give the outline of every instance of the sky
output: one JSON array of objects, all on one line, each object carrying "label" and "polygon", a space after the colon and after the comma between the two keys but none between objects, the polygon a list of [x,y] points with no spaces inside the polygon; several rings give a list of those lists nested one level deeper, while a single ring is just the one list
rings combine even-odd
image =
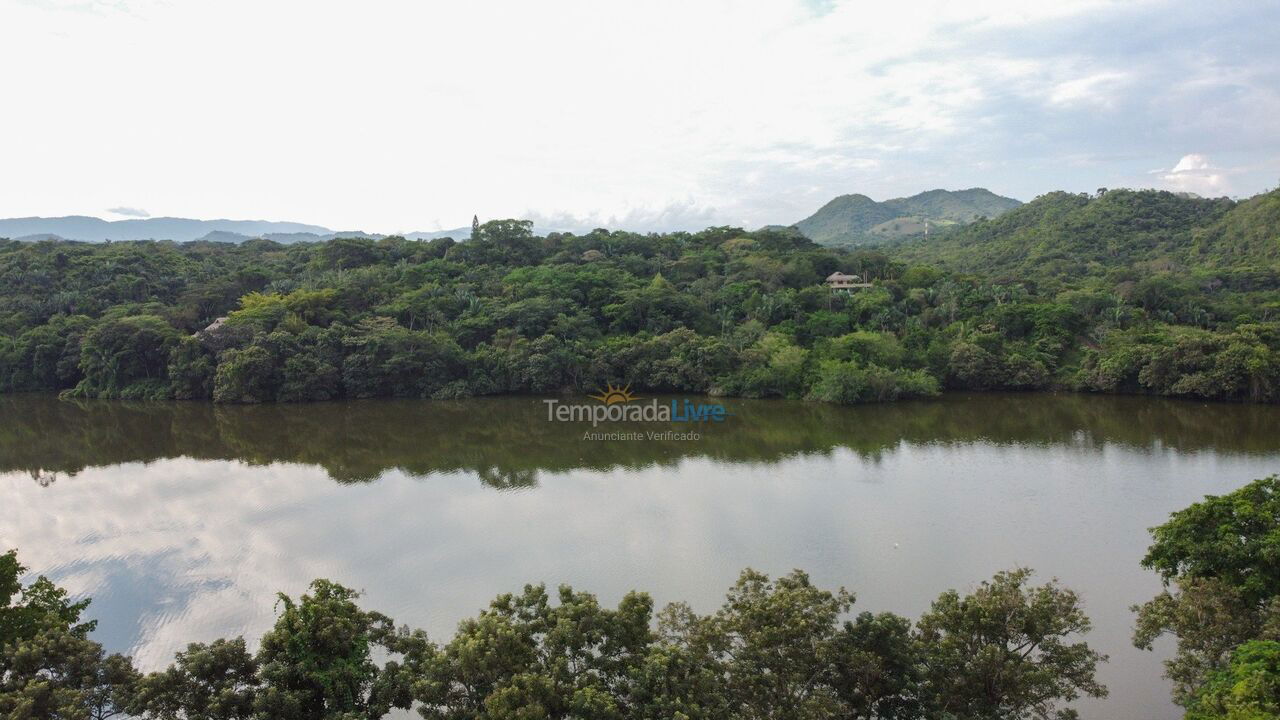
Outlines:
[{"label": "sky", "polygon": [[428,2],[289,0],[0,0],[0,61],[6,105],[0,112],[0,217],[81,214],[114,219],[153,216],[285,220],[385,233],[466,227],[472,218],[524,217],[557,229],[620,228],[645,231],[796,223],[836,195],[858,192],[880,200],[937,188],[981,187],[1026,201],[1051,190],[1144,187],[1243,197],[1274,188],[1280,180],[1280,0],[1170,2],[1138,0],[832,2],[828,0],[583,0]]}]

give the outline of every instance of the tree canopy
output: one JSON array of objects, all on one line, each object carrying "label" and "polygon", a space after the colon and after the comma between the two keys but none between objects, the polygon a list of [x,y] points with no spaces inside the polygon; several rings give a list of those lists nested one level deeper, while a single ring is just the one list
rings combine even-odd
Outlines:
[{"label": "tree canopy", "polygon": [[[213,399],[225,403],[289,402],[386,396],[451,398],[485,394],[590,391],[611,382],[647,392],[673,391],[857,403],[932,396],[947,389],[1067,389],[1265,402],[1280,401],[1280,269],[1274,192],[1240,203],[1147,191],[1111,190],[1096,196],[1051,193],[995,218],[942,230],[925,239],[874,248],[822,248],[792,228],[712,228],[696,233],[640,234],[616,231],[537,236],[525,221],[497,220],[478,225],[469,241],[340,238],[314,244],[125,242],[103,244],[0,241],[0,391],[57,390],[80,398]],[[858,274],[873,287],[834,293],[823,282],[834,271]]]},{"label": "tree canopy", "polygon": [[1174,700],[1188,708],[1188,718],[1251,718],[1274,717],[1271,711],[1280,706],[1280,677],[1275,646],[1280,637],[1280,506],[1276,493],[1280,478],[1272,476],[1254,481],[1225,496],[1211,496],[1173,514],[1167,522],[1151,530],[1154,541],[1142,563],[1160,574],[1168,589],[1139,608],[1134,643],[1149,650],[1156,638],[1167,633],[1177,638],[1177,652],[1166,664],[1168,677],[1174,681]]},{"label": "tree canopy", "polygon": [[424,718],[442,720],[606,719],[691,720],[731,717],[800,720],[840,717],[873,719],[944,718],[963,720],[1070,717],[1066,703],[1080,695],[1105,695],[1093,676],[1102,657],[1081,640],[1090,627],[1075,595],[1054,582],[1033,587],[1028,569],[999,574],[967,596],[948,590],[918,622],[890,613],[851,615],[852,593],[820,589],[800,570],[776,579],[745,569],[719,609],[705,616],[678,602],[656,613],[648,593],[628,592],[614,609],[602,606],[594,595],[563,586],[553,593],[540,584],[499,596],[475,617],[463,620],[452,638],[441,645],[358,604],[360,594],[328,580],[316,580],[300,599],[279,595],[276,620],[251,653],[244,637],[190,644],[167,668],[140,675],[125,656],[107,656],[87,636],[93,625],[77,623],[87,601],[70,603],[64,592],[42,577],[25,587],[13,551],[0,561],[0,584],[7,596],[0,608],[0,708],[13,718],[104,718],[119,714],[154,720],[261,720],[284,718],[368,720],[411,708]]}]

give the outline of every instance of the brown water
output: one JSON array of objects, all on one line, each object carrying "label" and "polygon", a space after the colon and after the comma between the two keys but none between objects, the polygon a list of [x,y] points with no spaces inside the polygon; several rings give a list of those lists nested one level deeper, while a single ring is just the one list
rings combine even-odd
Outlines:
[{"label": "brown water", "polygon": [[[1155,594],[1159,582],[1139,567],[1151,526],[1207,493],[1221,493],[1280,469],[1280,408],[1092,395],[952,395],[941,401],[845,408],[796,402],[725,400],[731,415],[724,423],[698,426],[699,440],[609,442],[582,439],[588,425],[547,422],[545,405],[537,398],[487,398],[455,402],[373,401],[262,407],[226,407],[200,403],[70,403],[46,395],[0,396],[0,547],[18,547],[25,563],[78,593],[93,595],[98,639],[114,650],[131,651],[147,669],[166,663],[185,643],[238,634],[254,638],[270,624],[275,591],[298,593],[316,576],[367,590],[366,604],[442,639],[496,595],[530,582],[569,583],[613,603],[629,588],[648,590],[659,603],[683,599],[711,611],[742,568],[750,566],[775,574],[800,566],[826,587],[845,585],[859,596],[856,610],[890,610],[914,616],[945,588],[969,588],[998,570],[1024,564],[1081,592],[1096,626],[1088,641],[1112,657],[1100,674],[1112,697],[1078,704],[1085,718],[1176,718],[1157,654],[1130,647],[1131,606]],[[608,430],[666,430],[685,425],[615,425]]]}]

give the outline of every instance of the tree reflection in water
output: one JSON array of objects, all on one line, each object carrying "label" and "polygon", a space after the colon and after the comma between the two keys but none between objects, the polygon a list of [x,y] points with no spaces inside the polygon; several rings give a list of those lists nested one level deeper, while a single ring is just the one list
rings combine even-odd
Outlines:
[{"label": "tree reflection in water", "polygon": [[[583,441],[586,424],[549,422],[541,399],[529,397],[478,398],[456,401],[378,400],[292,405],[234,406],[193,403],[72,402],[41,394],[0,396],[0,471],[26,471],[42,486],[90,467],[181,457],[232,460],[253,464],[300,463],[322,467],[338,483],[369,482],[394,468],[419,477],[461,471],[475,472],[486,485],[505,490],[536,487],[539,472],[671,466],[686,458],[708,457],[723,462],[777,462],[789,457],[848,450],[873,461],[902,443],[921,445],[982,442],[1000,445],[1062,446],[1095,449],[1111,443],[1134,449],[1212,450],[1248,454],[1275,450],[1280,407],[1197,403],[1159,398],[1042,393],[1038,394],[953,394],[939,400],[847,407],[779,400],[725,400],[733,415],[723,423],[700,425],[697,441]],[[600,426],[604,430],[666,430],[685,425],[655,424]]]}]

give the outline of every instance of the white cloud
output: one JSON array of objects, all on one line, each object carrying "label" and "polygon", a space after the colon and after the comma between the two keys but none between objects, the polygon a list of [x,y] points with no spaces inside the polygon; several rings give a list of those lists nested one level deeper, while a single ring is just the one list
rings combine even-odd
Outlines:
[{"label": "white cloud", "polygon": [[123,206],[108,208],[107,212],[114,215],[136,218],[145,218],[150,217],[150,213],[142,209],[138,208]]},{"label": "white cloud", "polygon": [[1052,89],[1048,97],[1050,104],[1066,106],[1080,104],[1109,107],[1113,104],[1116,94],[1128,77],[1127,73],[1112,71],[1104,71],[1058,83]]},{"label": "white cloud", "polygon": [[1190,192],[1205,196],[1222,196],[1228,194],[1229,188],[1225,170],[1213,166],[1207,157],[1201,154],[1193,153],[1184,155],[1172,169],[1157,171],[1161,180],[1168,189],[1179,192]]},{"label": "white cloud", "polygon": [[1211,169],[1208,159],[1204,156],[1199,154],[1189,154],[1183,156],[1171,171],[1173,173],[1197,172]]},{"label": "white cloud", "polygon": [[716,224],[721,215],[716,208],[700,205],[691,199],[680,202],[673,202],[661,207],[634,207],[621,214],[606,215],[599,213],[576,214],[568,211],[545,213],[535,210],[528,210],[520,216],[532,220],[537,228],[549,230],[570,231],[577,233],[585,233],[598,228],[616,229],[620,228],[659,231],[669,231],[693,228],[704,228]]}]

